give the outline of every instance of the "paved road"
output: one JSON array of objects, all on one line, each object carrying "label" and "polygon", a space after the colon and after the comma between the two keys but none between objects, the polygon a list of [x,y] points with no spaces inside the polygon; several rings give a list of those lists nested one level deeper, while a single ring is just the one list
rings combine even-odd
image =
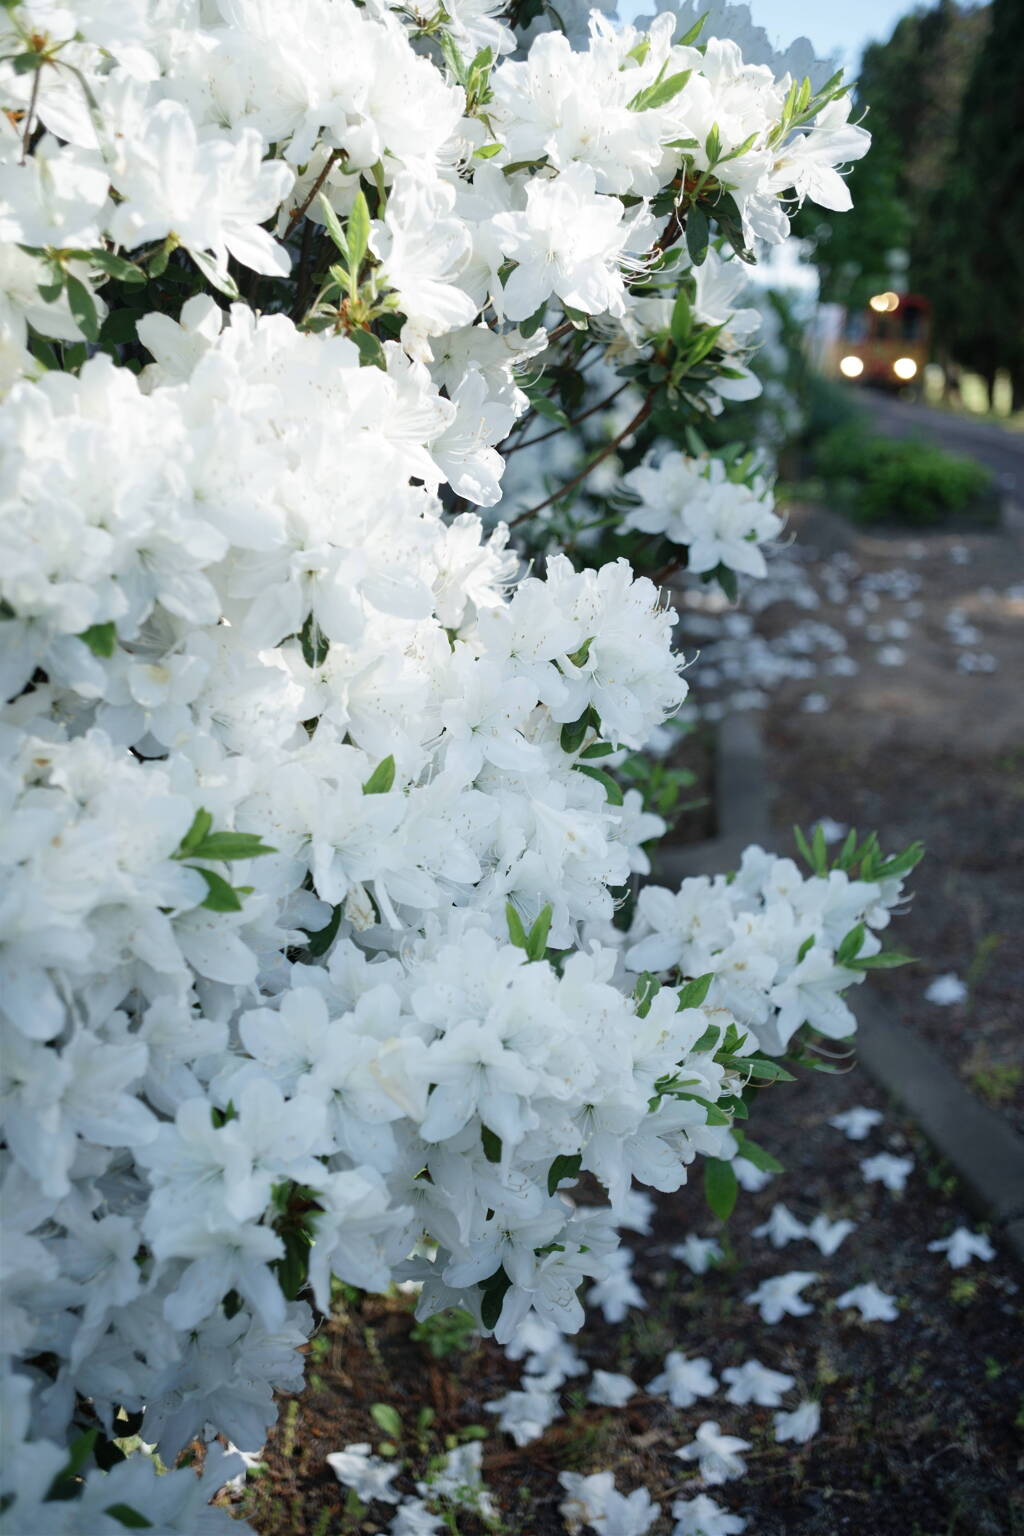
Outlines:
[{"label": "paved road", "polygon": [[902,400],[880,391],[864,389],[857,396],[872,416],[874,426],[882,434],[895,437],[924,437],[957,454],[973,457],[993,472],[1005,494],[1019,505],[1024,504],[1024,433],[1017,433],[985,420],[977,420]]}]

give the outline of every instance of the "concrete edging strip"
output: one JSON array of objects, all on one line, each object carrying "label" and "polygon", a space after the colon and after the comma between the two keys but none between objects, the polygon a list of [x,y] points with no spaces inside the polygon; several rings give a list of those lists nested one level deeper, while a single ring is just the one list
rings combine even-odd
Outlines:
[{"label": "concrete edging strip", "polygon": [[[1024,1262],[1024,1142],[1003,1117],[972,1094],[938,1053],[910,1027],[900,1022],[875,988],[865,983],[850,996],[858,1016],[857,1051],[874,1079],[908,1111],[937,1150],[957,1171],[974,1203],[996,1228],[998,1241]],[[753,841],[769,847],[774,839],[769,810],[770,793],[763,738],[757,718],[749,714],[728,716],[721,723],[717,746],[715,790],[720,836],[693,846],[666,850],[657,863],[653,879],[677,882],[688,875],[721,873],[737,866],[744,846]]]}]

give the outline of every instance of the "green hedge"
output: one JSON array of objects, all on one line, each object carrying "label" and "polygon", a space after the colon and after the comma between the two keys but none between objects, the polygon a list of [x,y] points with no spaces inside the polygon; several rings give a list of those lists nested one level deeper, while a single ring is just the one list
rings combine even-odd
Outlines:
[{"label": "green hedge", "polygon": [[917,526],[934,525],[959,514],[976,517],[980,521],[993,521],[998,514],[990,472],[973,460],[956,456],[923,441],[893,439],[869,433],[859,421],[851,421],[828,432],[819,442],[815,456],[815,470],[844,511],[856,521],[866,523],[894,522]]}]

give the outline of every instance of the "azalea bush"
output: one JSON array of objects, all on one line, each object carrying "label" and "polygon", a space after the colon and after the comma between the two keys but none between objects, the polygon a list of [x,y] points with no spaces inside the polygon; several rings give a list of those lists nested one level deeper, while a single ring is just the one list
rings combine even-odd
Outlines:
[{"label": "azalea bush", "polygon": [[[854,1025],[842,991],[894,957],[879,940],[917,851],[887,860],[873,839],[806,846],[809,871],[751,849],[737,874],[626,896],[664,824],[615,774],[620,752],[637,753],[688,691],[660,587],[628,564],[558,551],[571,497],[659,407],[694,418],[752,390],[753,321],[733,300],[756,242],[781,242],[799,200],[847,205],[840,167],[867,149],[839,79],[788,78],[665,12],[644,32],[594,14],[582,41],[473,0],[434,11],[305,0],[281,13],[257,0],[100,4],[5,4],[0,32],[0,231],[2,778],[3,1259],[6,1270],[4,1520],[11,1531],[216,1530],[229,1518],[204,1506],[237,1465],[213,1440],[258,1451],[335,1281],[371,1291],[414,1280],[420,1317],[457,1304],[505,1342],[531,1317],[578,1329],[581,1283],[605,1274],[632,1179],[673,1191],[703,1157],[712,1207],[725,1214],[735,1196],[734,1158],[765,1159],[744,1126],[756,1090]],[[760,545],[778,532],[766,465],[744,454],[712,458],[656,450],[622,480],[621,527],[705,581],[761,569]],[[595,369],[631,404],[610,439],[535,504],[502,481],[512,446],[579,416]],[[606,1205],[586,1207],[568,1193],[584,1169],[607,1190]],[[158,1478],[196,1438],[207,1443],[201,1480],[185,1467]]]}]

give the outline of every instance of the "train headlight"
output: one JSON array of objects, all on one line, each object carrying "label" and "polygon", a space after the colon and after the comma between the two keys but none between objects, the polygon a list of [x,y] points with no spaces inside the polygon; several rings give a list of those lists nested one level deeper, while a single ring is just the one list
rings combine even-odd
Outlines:
[{"label": "train headlight", "polygon": [[918,366],[915,359],[904,357],[896,360],[893,364],[893,371],[897,378],[905,382],[914,379],[918,372]]},{"label": "train headlight", "polygon": [[859,378],[864,373],[864,361],[856,355],[847,355],[840,360],[839,369],[843,376],[849,379]]}]

